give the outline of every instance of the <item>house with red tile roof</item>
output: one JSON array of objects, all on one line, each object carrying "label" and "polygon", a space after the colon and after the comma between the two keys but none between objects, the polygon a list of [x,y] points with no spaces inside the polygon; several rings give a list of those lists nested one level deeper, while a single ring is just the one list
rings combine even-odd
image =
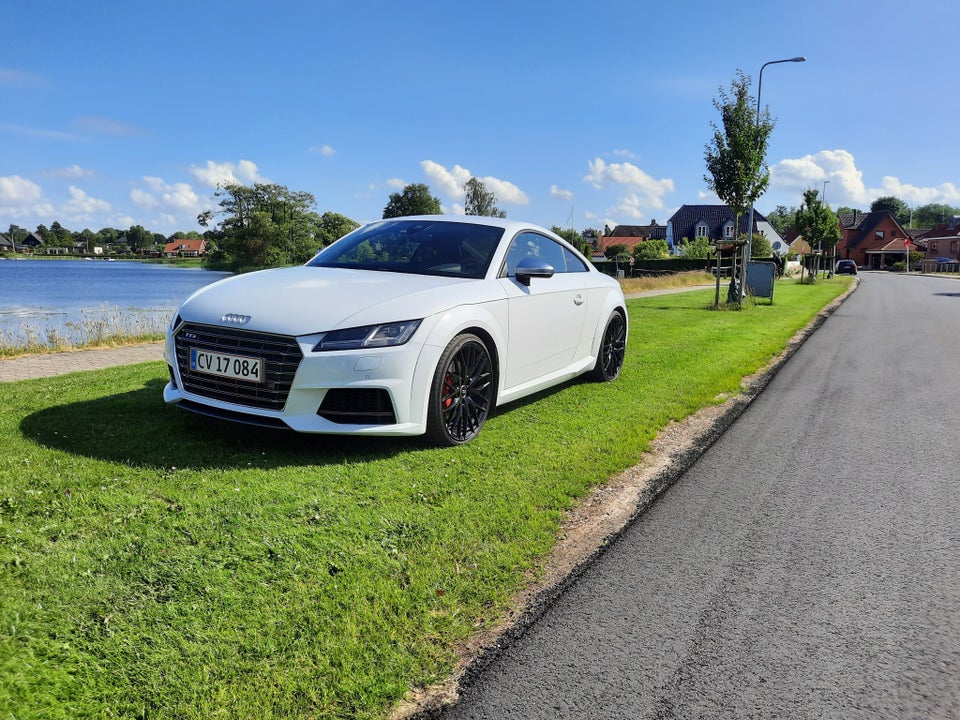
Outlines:
[{"label": "house with red tile roof", "polygon": [[167,243],[164,247],[163,252],[163,256],[168,258],[177,257],[196,257],[203,256],[207,251],[207,241],[204,239],[180,239]]},{"label": "house with red tile roof", "polygon": [[841,232],[841,238],[836,247],[836,258],[853,259],[858,266],[870,269],[883,269],[897,262],[902,262],[906,259],[907,247],[904,241],[910,236],[899,224],[891,212],[885,211],[863,213],[855,210],[851,213],[838,213]]},{"label": "house with red tile roof", "polygon": [[617,225],[609,236],[603,236],[601,240],[601,246],[597,249],[602,251],[616,245],[624,245],[630,254],[637,245],[649,239],[666,239],[666,226],[657,224],[656,220],[652,220],[649,225]]}]

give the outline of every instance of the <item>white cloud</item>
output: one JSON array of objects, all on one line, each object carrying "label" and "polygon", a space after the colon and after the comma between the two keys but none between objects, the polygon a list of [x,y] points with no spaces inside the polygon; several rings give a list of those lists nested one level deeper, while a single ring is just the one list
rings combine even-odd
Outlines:
[{"label": "white cloud", "polygon": [[[438,191],[452,199],[463,199],[465,195],[464,186],[474,175],[464,167],[457,165],[449,169],[431,160],[423,160],[420,165],[432,186],[438,187]],[[490,176],[479,178],[490,192],[494,192],[498,202],[519,205],[530,203],[529,197],[514,183]]]},{"label": "white cloud", "polygon": [[571,190],[561,189],[556,185],[554,183],[550,188],[550,195],[551,199],[559,200],[567,202],[573,200],[574,194]]},{"label": "white cloud", "polygon": [[673,180],[668,178],[657,180],[638,167],[630,163],[616,163],[608,164],[601,158],[597,158],[589,164],[590,172],[582,179],[597,189],[621,185],[639,192],[657,207],[662,207],[661,197],[668,192],[673,192],[674,186]]},{"label": "white cloud", "polygon": [[257,165],[250,160],[242,160],[235,164],[230,162],[218,163],[209,159],[204,167],[191,166],[189,171],[198,181],[207,186],[213,188],[227,184],[234,184],[249,185],[255,183],[269,183],[267,179],[261,176]]},{"label": "white cloud", "polygon": [[629,194],[621,196],[617,205],[611,209],[621,215],[625,215],[633,219],[641,219],[645,217],[645,205],[644,198],[636,194]]},{"label": "white cloud", "polygon": [[489,191],[493,192],[499,202],[518,205],[524,205],[529,204],[530,200],[528,196],[517,186],[511,182],[488,176],[480,179]]},{"label": "white cloud", "polygon": [[907,204],[920,206],[935,203],[954,205],[960,204],[960,189],[952,183],[944,183],[935,187],[921,187],[901,182],[897,177],[885,176],[882,180],[880,188],[869,191],[876,197],[894,196],[904,200]]},{"label": "white cloud", "polygon": [[131,192],[131,199],[136,205],[147,208],[157,207],[159,203],[156,198],[151,194],[138,188],[134,188]]},{"label": "white cloud", "polygon": [[320,146],[315,146],[310,148],[310,152],[320,154],[326,157],[332,156],[336,154],[336,150],[331,146],[327,144]]},{"label": "white cloud", "polygon": [[621,193],[615,206],[605,212],[626,215],[630,218],[636,220],[644,218],[649,211],[664,208],[663,196],[674,191],[674,181],[668,178],[657,180],[638,167],[630,163],[616,163],[608,164],[600,157],[589,163],[589,173],[582,179],[597,189],[612,187],[620,189]]},{"label": "white cloud", "polygon": [[0,177],[0,217],[20,222],[31,221],[35,218],[50,218],[54,212],[53,206],[43,198],[43,189],[35,183],[19,176]]},{"label": "white cloud", "polygon": [[866,207],[879,197],[895,196],[912,205],[923,205],[933,203],[957,204],[960,200],[960,188],[949,182],[933,187],[922,187],[903,182],[895,176],[883,176],[879,187],[870,188],[865,185],[862,172],[858,169],[853,155],[845,149],[826,150],[799,158],[782,160],[771,167],[771,188],[781,192],[790,191],[800,195],[805,189],[814,188],[823,190],[825,181],[828,202],[833,206],[846,205]]},{"label": "white cloud", "polygon": [[611,155],[615,157],[620,157],[630,159],[638,159],[638,156],[629,150],[625,149],[616,149],[612,151]]},{"label": "white cloud", "polygon": [[135,187],[131,192],[131,199],[136,203],[145,207],[155,207],[162,206],[172,212],[184,215],[193,215],[208,207],[211,203],[209,199],[199,197],[188,183],[168,183],[160,177],[144,176],[143,181],[152,192],[148,193]]},{"label": "white cloud", "polygon": [[89,196],[81,189],[71,185],[69,188],[70,199],[63,208],[62,211],[65,217],[71,220],[85,220],[91,218],[94,214],[109,212],[112,206],[106,201]]},{"label": "white cloud", "polygon": [[0,177],[0,206],[10,207],[39,202],[42,197],[42,188],[35,183],[19,176]]},{"label": "white cloud", "polygon": [[[392,188],[402,189],[408,184],[403,179],[397,178],[392,178],[387,181],[387,185]],[[376,188],[373,186],[371,186],[371,190]]]},{"label": "white cloud", "polygon": [[863,181],[862,172],[857,169],[853,155],[844,149],[820,151],[814,155],[807,155],[801,158],[782,160],[771,167],[771,189],[781,192],[790,190],[799,197],[804,190],[815,187],[822,188],[824,181],[829,182],[829,194],[828,199],[832,205],[848,204],[861,205],[869,204],[871,199]]},{"label": "white cloud", "polygon": [[470,172],[457,164],[449,171],[443,166],[431,160],[424,160],[420,164],[426,176],[434,186],[438,186],[438,191],[451,198],[460,199],[464,198],[464,185],[473,176]]}]

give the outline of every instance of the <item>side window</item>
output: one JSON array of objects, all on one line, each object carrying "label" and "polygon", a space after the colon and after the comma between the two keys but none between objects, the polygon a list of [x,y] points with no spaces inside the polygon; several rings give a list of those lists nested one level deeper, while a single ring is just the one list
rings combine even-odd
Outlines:
[{"label": "side window", "polygon": [[557,273],[567,272],[565,248],[551,239],[536,233],[527,232],[519,234],[512,242],[506,256],[506,275],[510,277],[515,276],[517,264],[526,258],[535,258],[552,266]]},{"label": "side window", "polygon": [[588,268],[580,258],[567,248],[563,248],[563,252],[566,266],[566,272],[588,272]]}]

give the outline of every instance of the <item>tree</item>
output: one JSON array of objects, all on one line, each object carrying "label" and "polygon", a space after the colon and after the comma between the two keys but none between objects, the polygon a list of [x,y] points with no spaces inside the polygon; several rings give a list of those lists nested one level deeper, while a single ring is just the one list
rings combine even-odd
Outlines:
[{"label": "tree", "polygon": [[[751,258],[768,258],[773,255],[772,246],[768,238],[760,233],[754,233],[751,242]],[[745,241],[746,233],[739,235],[740,240]]]},{"label": "tree", "polygon": [[832,250],[840,239],[841,235],[837,217],[829,207],[823,203],[816,189],[808,189],[803,194],[803,201],[795,216],[795,227],[812,249],[820,251],[826,249]]},{"label": "tree", "polygon": [[713,255],[715,248],[708,238],[704,237],[697,237],[692,242],[684,238],[680,245],[680,249],[679,256],[685,259],[708,259]]},{"label": "tree", "polygon": [[956,215],[960,215],[960,208],[940,203],[933,203],[916,208],[913,214],[913,220],[910,224],[916,228],[932,228],[939,224],[947,221]]},{"label": "tree", "polygon": [[18,247],[21,243],[23,239],[27,237],[31,232],[15,224],[9,224],[8,236],[13,244]]},{"label": "tree", "polygon": [[140,225],[136,225],[130,227],[126,232],[126,242],[130,249],[135,252],[139,251],[153,242],[153,234],[148,231]]},{"label": "tree", "polygon": [[322,241],[319,237],[318,226],[319,217],[311,209],[315,204],[314,196],[307,192],[290,190],[284,186],[273,184],[255,184],[251,187],[231,183],[221,188],[215,194],[219,199],[220,210],[215,213],[210,211],[208,216],[211,220],[215,214],[223,216],[216,235],[210,237],[217,242],[217,250],[211,255],[210,264],[236,271],[303,263],[315,254]]},{"label": "tree", "polygon": [[118,229],[112,228],[102,228],[96,233],[97,243],[101,245],[108,244],[116,241],[122,233]]},{"label": "tree", "polygon": [[319,217],[318,228],[318,238],[323,246],[328,245],[359,227],[359,223],[341,214],[333,212],[326,212]]},{"label": "tree", "polygon": [[871,204],[870,209],[871,212],[885,211],[890,212],[902,227],[906,227],[909,223],[910,217],[910,209],[903,200],[893,196],[886,196],[878,198]]},{"label": "tree", "polygon": [[465,215],[484,216],[500,218],[506,218],[506,212],[496,207],[496,198],[494,193],[488,190],[483,182],[475,177],[471,177],[464,186],[465,192]]},{"label": "tree", "polygon": [[50,230],[54,239],[46,244],[62,247],[72,247],[73,243],[73,233],[69,230],[63,227],[58,221],[54,221],[51,225]]},{"label": "tree", "polygon": [[789,208],[783,205],[778,205],[773,212],[766,214],[767,219],[775,229],[779,235],[784,236],[792,227],[797,208],[793,206]]},{"label": "tree", "polygon": [[[712,142],[705,147],[705,157],[708,173],[704,177],[708,186],[735,214],[735,227],[739,227],[739,218],[763,193],[769,184],[770,174],[765,162],[767,145],[775,123],[766,109],[755,119],[753,99],[749,93],[750,79],[739,69],[728,94],[720,87],[720,98],[713,101],[714,107],[721,113],[722,129],[711,121],[714,133]],[[741,301],[744,287],[741,269],[738,297]]]},{"label": "tree", "polygon": [[669,247],[665,239],[648,239],[634,246],[633,253],[634,260],[651,260],[667,258],[670,256]]},{"label": "tree", "polygon": [[604,249],[604,254],[608,259],[622,261],[629,260],[630,255],[625,244],[614,244]]},{"label": "tree", "polygon": [[84,251],[89,253],[96,244],[96,235],[89,229],[85,229],[78,235],[79,241],[84,242]]},{"label": "tree", "polygon": [[36,233],[41,239],[44,245],[50,246],[51,245],[56,245],[56,236],[53,231],[44,224],[37,225]]},{"label": "tree", "polygon": [[401,192],[391,194],[382,215],[384,219],[404,216],[442,214],[442,210],[440,200],[430,194],[429,186],[425,184],[408,184]]}]

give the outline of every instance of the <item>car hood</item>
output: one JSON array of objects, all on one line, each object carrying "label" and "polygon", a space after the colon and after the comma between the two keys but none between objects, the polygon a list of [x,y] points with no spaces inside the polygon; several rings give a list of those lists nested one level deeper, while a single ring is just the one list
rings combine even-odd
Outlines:
[{"label": "car hood", "polygon": [[179,313],[184,321],[216,325],[232,325],[223,316],[249,317],[242,329],[297,336],[362,325],[424,318],[462,304],[472,304],[503,298],[498,282],[492,281],[361,270],[302,266],[262,271],[231,277],[200,289],[182,304]]}]

